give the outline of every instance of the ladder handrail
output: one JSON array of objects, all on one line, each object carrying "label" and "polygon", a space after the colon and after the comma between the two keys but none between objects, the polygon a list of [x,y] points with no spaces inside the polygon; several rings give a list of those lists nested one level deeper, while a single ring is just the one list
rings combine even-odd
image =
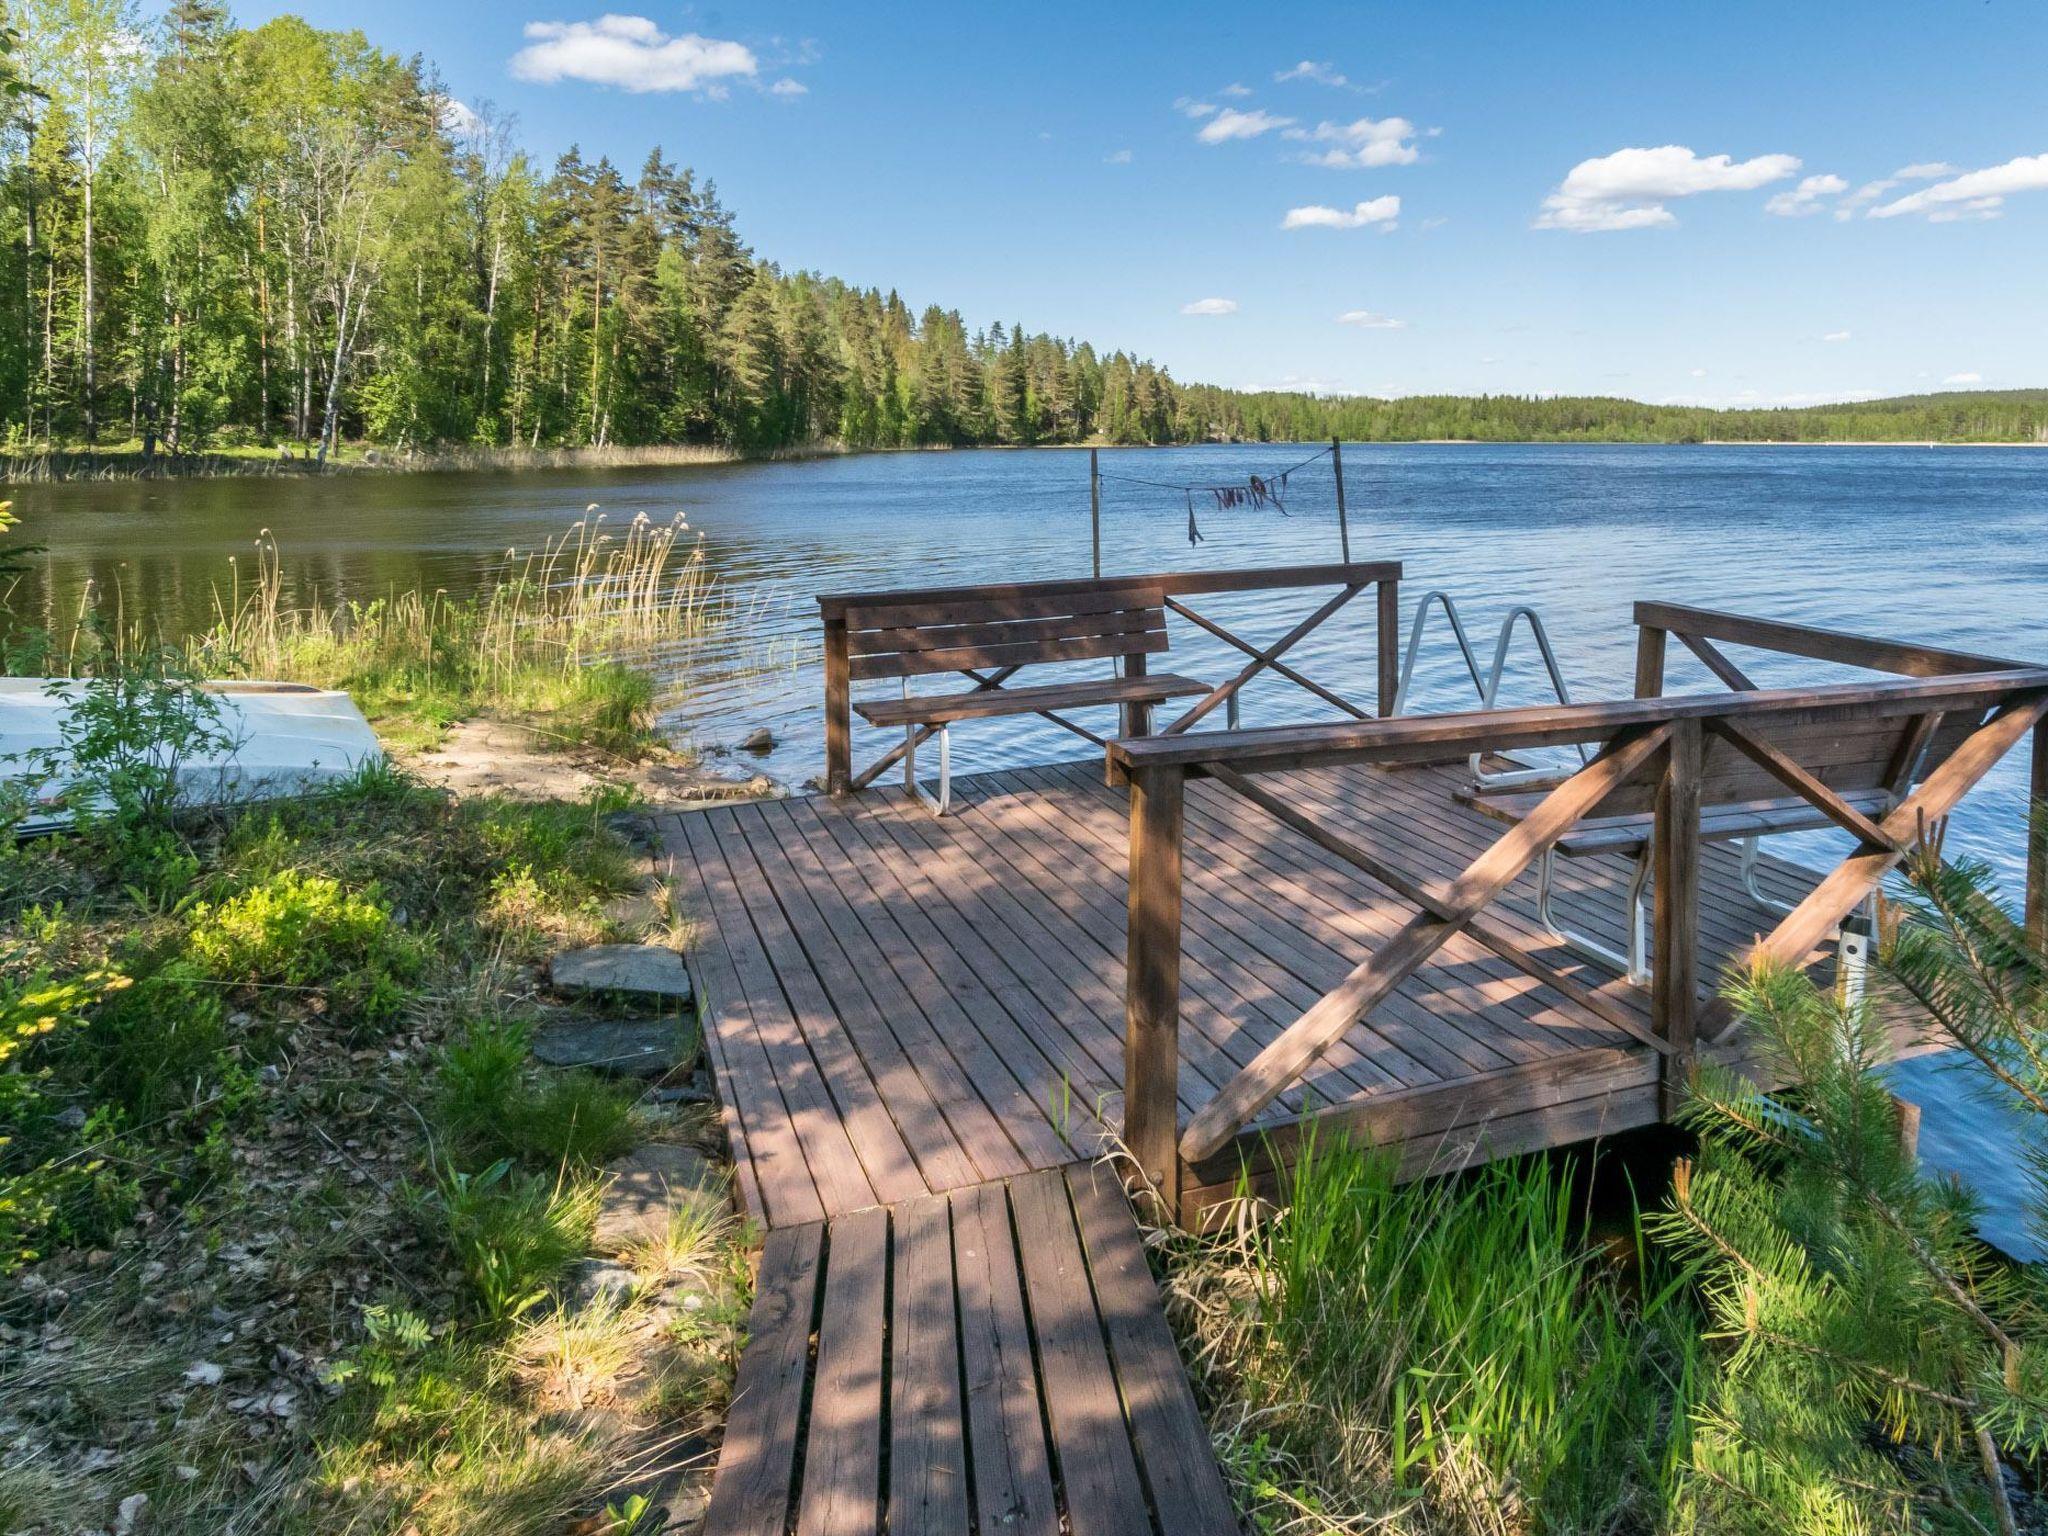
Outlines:
[{"label": "ladder handrail", "polygon": [[1486,689],[1476,656],[1463,625],[1454,600],[1446,590],[1436,589],[1424,594],[1418,601],[1405,652],[1391,714],[1397,717],[1405,713],[1411,682],[1430,606],[1433,602],[1441,605],[1460,650],[1475,689],[1483,699]]},{"label": "ladder handrail", "polygon": [[[1410,631],[1392,711],[1396,717],[1404,713],[1431,603],[1439,605],[1448,621],[1484,711],[1496,708],[1516,622],[1524,619],[1541,657],[1558,702],[1568,706],[1572,700],[1542,617],[1531,604],[1519,604],[1510,609],[1500,626],[1491,665],[1483,676],[1454,599],[1444,589],[1434,589],[1419,599]],[[1499,789],[1548,777],[1551,769],[1531,768],[1492,773],[1482,771],[1480,755],[1475,752],[1469,761],[1476,783]],[[1588,760],[1584,745],[1577,748],[1582,763]]]}]

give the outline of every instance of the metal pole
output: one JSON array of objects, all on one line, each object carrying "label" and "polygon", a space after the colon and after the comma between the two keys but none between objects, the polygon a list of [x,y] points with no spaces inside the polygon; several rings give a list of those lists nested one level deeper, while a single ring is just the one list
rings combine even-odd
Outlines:
[{"label": "metal pole", "polygon": [[1350,563],[1347,516],[1340,441],[1334,436],[1331,443],[1336,483],[1336,497],[1340,539],[1341,558],[1346,565]]},{"label": "metal pole", "polygon": [[1102,575],[1101,554],[1100,500],[1098,457],[1098,450],[1090,448],[1090,461],[1091,528],[1093,559],[1093,574],[1097,579]]}]

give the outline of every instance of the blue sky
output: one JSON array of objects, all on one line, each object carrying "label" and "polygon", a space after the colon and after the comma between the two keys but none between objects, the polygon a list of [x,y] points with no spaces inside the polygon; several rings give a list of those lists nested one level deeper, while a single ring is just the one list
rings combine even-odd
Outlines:
[{"label": "blue sky", "polygon": [[1451,391],[1615,393],[1653,400],[1790,403],[1951,387],[2048,385],[2048,105],[2038,7],[2013,0],[1853,5],[1029,6],[786,4],[578,6],[571,0],[309,0],[237,8],[246,24],[287,9],[434,61],[456,100],[495,103],[543,165],[572,142],[636,168],[651,143],[715,179],[763,256],[959,308],[972,326],[1000,318],[1153,355],[1184,379],[1381,394]]}]

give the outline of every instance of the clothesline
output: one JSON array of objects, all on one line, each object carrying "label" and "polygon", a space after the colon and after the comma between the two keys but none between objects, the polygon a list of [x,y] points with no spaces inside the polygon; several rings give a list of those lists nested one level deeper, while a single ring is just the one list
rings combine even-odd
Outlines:
[{"label": "clothesline", "polygon": [[1258,478],[1270,483],[1281,481],[1320,458],[1331,454],[1332,448],[1325,447],[1295,464],[1271,475],[1257,477],[1241,476],[1225,483],[1170,483],[1098,469],[1097,479],[1111,480],[1189,494],[1197,492],[1210,493],[1242,487],[1251,478]]}]

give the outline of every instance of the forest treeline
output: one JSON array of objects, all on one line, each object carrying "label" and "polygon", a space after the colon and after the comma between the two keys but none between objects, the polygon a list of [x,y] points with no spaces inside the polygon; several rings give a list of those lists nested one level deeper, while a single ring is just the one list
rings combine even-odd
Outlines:
[{"label": "forest treeline", "polygon": [[533,447],[706,443],[753,451],[828,440],[856,447],[1046,442],[1465,438],[1679,441],[1715,438],[2048,440],[2048,391],[1949,394],[1802,410],[1717,411],[1608,399],[1429,396],[1388,401],[1183,385],[1149,360],[1001,322],[971,327],[958,312],[773,263],[749,248],[713,184],[654,149],[635,171],[570,150],[544,169],[515,146],[507,123],[452,102],[426,65],[288,15],[245,30],[207,0],[179,0],[161,20],[144,22],[130,0],[16,0],[6,21],[6,133],[0,141],[0,438],[13,450],[133,443],[173,452],[288,444],[324,458],[342,441]]}]

